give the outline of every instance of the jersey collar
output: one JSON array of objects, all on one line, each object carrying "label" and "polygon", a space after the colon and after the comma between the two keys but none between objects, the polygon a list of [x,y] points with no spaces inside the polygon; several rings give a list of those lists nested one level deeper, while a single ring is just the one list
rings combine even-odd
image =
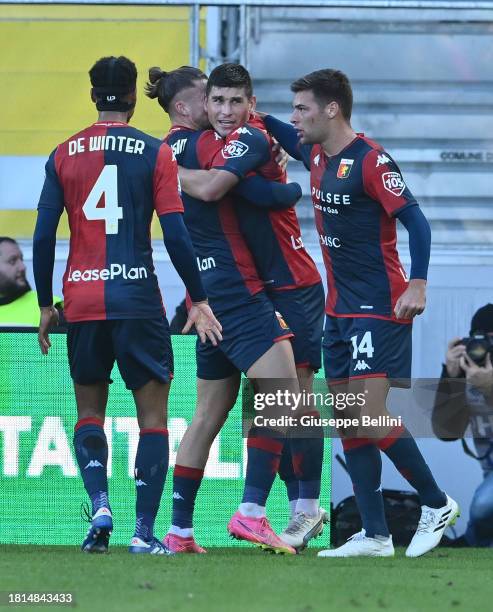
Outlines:
[{"label": "jersey collar", "polygon": [[94,122],[93,126],[114,127],[118,126],[119,127],[129,127],[129,124],[124,122],[106,121],[99,121],[95,123]]},{"label": "jersey collar", "polygon": [[358,141],[364,137],[364,133],[356,133],[356,136],[340,151],[337,154],[330,156],[326,153],[322,146],[321,147],[323,153],[327,160],[329,160],[337,158],[341,156]]},{"label": "jersey collar", "polygon": [[187,126],[183,126],[183,125],[178,124],[172,126],[169,131],[168,134],[171,134],[177,131],[196,131],[191,128]]}]

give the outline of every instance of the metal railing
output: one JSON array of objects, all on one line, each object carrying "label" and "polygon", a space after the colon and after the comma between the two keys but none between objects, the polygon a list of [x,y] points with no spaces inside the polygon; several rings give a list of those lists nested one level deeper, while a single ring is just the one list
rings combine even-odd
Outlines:
[{"label": "metal railing", "polygon": [[[13,4],[34,5],[39,4],[70,5],[119,5],[186,6],[190,7],[189,14],[190,40],[189,51],[190,65],[198,66],[201,59],[212,59],[216,62],[227,61],[237,61],[248,67],[248,45],[250,37],[251,9],[263,7],[278,8],[332,8],[421,9],[444,10],[448,9],[481,10],[493,10],[493,0],[324,0],[179,0],[144,0],[140,2],[133,0],[59,0],[52,2],[45,0],[0,0],[0,4]],[[225,35],[224,53],[219,58],[208,58],[206,53],[200,48],[200,11],[201,7],[221,7],[229,9],[226,19],[228,26]]]}]

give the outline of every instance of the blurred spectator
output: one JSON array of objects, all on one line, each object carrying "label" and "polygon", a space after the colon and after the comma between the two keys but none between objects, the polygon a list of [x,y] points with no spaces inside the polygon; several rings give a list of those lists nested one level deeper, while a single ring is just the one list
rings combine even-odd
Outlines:
[{"label": "blurred spectator", "polygon": [[[436,436],[447,441],[461,438],[465,453],[479,461],[483,472],[484,479],[475,492],[471,503],[469,522],[465,534],[456,540],[452,540],[451,545],[474,546],[488,547],[493,545],[493,371],[491,355],[493,344],[493,304],[487,304],[475,313],[471,322],[470,337],[480,334],[484,335],[485,357],[479,359],[477,353],[468,339],[453,338],[449,343],[433,410],[433,426]],[[469,426],[474,442],[475,454],[468,446],[463,437]]]},{"label": "blurred spectator", "polygon": [[[39,323],[39,308],[36,292],[31,289],[26,277],[26,268],[21,250],[17,242],[10,237],[0,236],[0,326],[20,326],[37,327]],[[61,298],[55,298],[55,307],[62,307]]]}]

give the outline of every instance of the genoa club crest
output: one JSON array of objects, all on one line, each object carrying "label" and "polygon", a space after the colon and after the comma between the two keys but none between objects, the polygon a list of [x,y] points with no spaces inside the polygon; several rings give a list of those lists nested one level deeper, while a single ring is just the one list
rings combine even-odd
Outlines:
[{"label": "genoa club crest", "polygon": [[343,179],[348,177],[352,168],[354,161],[353,159],[341,159],[338,169],[337,174],[337,178],[339,179]]}]

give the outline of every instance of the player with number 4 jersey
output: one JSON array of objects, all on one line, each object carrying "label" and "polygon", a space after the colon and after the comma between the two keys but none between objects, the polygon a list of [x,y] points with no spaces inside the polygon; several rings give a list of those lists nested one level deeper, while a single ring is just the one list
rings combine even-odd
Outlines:
[{"label": "player with number 4 jersey", "polygon": [[57,226],[62,212],[66,209],[70,227],[70,251],[63,283],[69,365],[74,384],[78,415],[74,437],[74,447],[83,482],[92,504],[92,512],[86,511],[90,527],[82,546],[84,552],[107,552],[113,526],[107,479],[108,445],[104,429],[104,422],[111,372],[116,360],[122,378],[134,397],[140,433],[135,462],[136,526],[129,550],[133,554],[170,554],[169,549],[154,537],[153,531],[168,467],[167,401],[173,372],[173,356],[168,326],[153,264],[150,231],[152,215],[156,212],[162,225],[164,242],[173,264],[187,288],[193,303],[184,332],[195,324],[200,340],[210,339],[214,345],[221,339],[221,327],[210,309],[197,266],[195,253],[184,223],[176,163],[171,149],[160,141],[128,125],[136,103],[137,68],[127,57],[104,57],[90,69],[91,97],[99,112],[98,120],[57,147],[46,164],[46,176],[38,207],[38,215],[33,244],[33,263],[41,315],[38,338],[42,354],[50,350],[49,326],[57,318],[53,305],[52,284]]},{"label": "player with number 4 jersey", "polygon": [[60,209],[65,205],[71,229],[70,251],[63,283],[66,319],[70,322],[103,319],[143,318],[161,316],[164,310],[154,269],[148,231],[154,210],[158,216],[173,213],[183,213],[183,205],[178,190],[176,167],[171,148],[123,122],[98,121],[58,146],[50,156],[46,166],[46,180],[39,204],[40,208]]}]

